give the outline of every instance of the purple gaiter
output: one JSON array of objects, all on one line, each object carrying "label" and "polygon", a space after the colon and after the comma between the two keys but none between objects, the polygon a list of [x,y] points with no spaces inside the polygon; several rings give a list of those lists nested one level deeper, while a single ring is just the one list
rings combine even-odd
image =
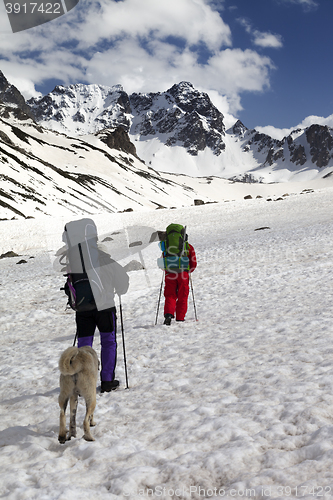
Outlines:
[{"label": "purple gaiter", "polygon": [[89,346],[92,347],[93,343],[94,336],[88,336],[88,337],[84,337],[78,338],[78,348],[85,346]]},{"label": "purple gaiter", "polygon": [[113,381],[114,379],[116,363],[117,355],[117,347],[115,330],[111,332],[100,332],[101,346],[101,381]]},{"label": "purple gaiter", "polygon": [[101,363],[102,367],[101,372],[101,382],[111,382],[114,378],[114,373],[116,368],[117,358],[117,351],[116,328],[116,316],[113,311],[111,314],[113,329],[112,327],[112,332],[100,332],[101,338]]}]

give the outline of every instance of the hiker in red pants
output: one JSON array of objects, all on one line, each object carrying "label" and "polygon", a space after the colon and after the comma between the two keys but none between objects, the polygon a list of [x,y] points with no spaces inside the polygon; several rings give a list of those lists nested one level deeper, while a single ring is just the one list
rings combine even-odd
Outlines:
[{"label": "hiker in red pants", "polygon": [[[172,318],[176,317],[176,321],[184,321],[188,306],[189,284],[189,273],[193,272],[197,265],[195,252],[193,246],[187,242],[187,237],[184,227],[176,224],[172,224],[167,228],[166,235],[166,241],[164,246],[165,250],[163,254],[166,258],[172,254],[177,255],[176,260],[180,254],[187,257],[187,268],[183,270],[182,268],[175,270],[170,269],[165,264],[165,282],[164,295],[165,299],[164,312],[164,324],[170,326]],[[175,250],[176,246],[181,249],[178,255]],[[180,242],[176,241],[178,237]]]}]

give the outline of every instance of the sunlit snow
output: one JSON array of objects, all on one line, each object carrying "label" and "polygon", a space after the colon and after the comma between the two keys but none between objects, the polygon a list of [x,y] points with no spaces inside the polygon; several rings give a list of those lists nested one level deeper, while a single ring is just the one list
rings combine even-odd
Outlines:
[{"label": "sunlit snow", "polygon": [[[317,186],[314,191],[297,192],[279,201],[256,199],[177,209],[94,216],[100,235],[137,224],[163,230],[171,221],[187,225],[189,238],[197,253],[198,267],[192,278],[198,318],[195,322],[192,296],[185,324],[162,325],[162,305],[158,325],[154,326],[161,275],[156,263],[159,252],[156,242],[141,252],[147,270],[130,272],[130,290],[122,299],[129,385],[126,391],[120,325],[118,329],[118,363],[116,376],[120,381],[120,389],[113,393],[98,394],[92,444],[83,440],[84,403],[80,402],[77,415],[78,437],[63,445],[58,444],[59,407],[58,360],[62,351],[73,343],[75,332],[74,312],[65,309],[66,299],[60,289],[65,279],[53,270],[54,253],[59,248],[64,220],[54,216],[31,220],[1,221],[0,255],[11,250],[20,256],[0,259],[0,297],[2,352],[1,361],[0,496],[11,500],[36,499],[74,499],[161,498],[165,499],[238,498],[333,498],[333,379],[332,284],[333,276],[332,217],[333,187]],[[99,354],[99,337],[96,333],[94,346]]]}]

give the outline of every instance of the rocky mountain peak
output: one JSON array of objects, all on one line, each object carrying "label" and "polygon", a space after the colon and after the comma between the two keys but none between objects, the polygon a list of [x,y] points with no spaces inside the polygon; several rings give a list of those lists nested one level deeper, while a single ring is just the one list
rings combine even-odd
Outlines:
[{"label": "rocky mountain peak", "polygon": [[23,120],[30,118],[32,118],[32,114],[30,108],[26,103],[24,97],[14,85],[10,84],[2,72],[0,70],[0,102],[3,106],[1,112],[1,116],[5,117],[10,115],[11,110],[7,108],[15,108],[15,113],[16,118]]},{"label": "rocky mountain peak", "polygon": [[74,135],[80,135],[94,133],[100,130],[122,126],[125,130],[129,129],[130,121],[127,115],[131,112],[128,95],[123,90],[120,85],[109,87],[101,85],[96,85],[74,84],[67,87],[60,85],[56,86],[54,90],[45,96],[38,98],[33,98],[28,101],[34,115],[35,119],[47,128]]},{"label": "rocky mountain peak", "polygon": [[233,134],[237,136],[243,137],[245,134],[249,129],[239,120],[237,120],[235,124],[227,131],[229,134]]},{"label": "rocky mountain peak", "polygon": [[207,93],[197,90],[190,82],[184,81],[173,85],[164,92],[127,94],[121,85],[112,86],[76,84],[67,86],[59,85],[47,95],[29,100],[27,105],[17,89],[7,81],[0,71],[0,116],[5,117],[19,112],[26,117],[22,109],[34,117],[37,122],[44,127],[73,136],[95,134],[111,148],[115,148],[135,154],[156,170],[197,175],[213,175],[236,179],[244,179],[244,175],[252,181],[278,182],[295,176],[298,171],[302,179],[312,176],[329,174],[333,166],[333,130],[326,126],[314,125],[304,130],[295,130],[281,141],[254,130],[249,130],[239,119],[226,133],[223,114],[215,107]]},{"label": "rocky mountain peak", "polygon": [[332,135],[333,129],[331,129],[327,126],[317,125],[313,125],[306,129],[306,136],[307,140],[310,145],[310,151],[312,158],[312,162],[316,164],[319,168],[326,167],[329,163],[329,162],[333,157],[333,140]]},{"label": "rocky mountain peak", "polygon": [[6,78],[1,70],[0,71],[0,92],[3,92],[9,85],[9,84]]},{"label": "rocky mountain peak", "polygon": [[190,104],[196,98],[200,95],[199,91],[195,89],[191,83],[183,81],[177,84],[174,84],[171,88],[166,91],[166,93],[172,96],[178,104],[182,104],[185,108],[187,103]]},{"label": "rocky mountain peak", "polygon": [[128,95],[120,85],[109,87],[98,85],[77,84],[66,87],[59,85],[49,94],[41,98],[35,98],[28,101],[36,120],[46,127],[73,135],[81,135],[98,132],[107,128],[115,129],[120,126],[134,138],[141,141],[156,136],[167,146],[179,146],[185,148],[190,155],[195,156],[207,147],[211,149],[215,155],[220,155],[225,147],[223,139],[225,129],[223,121],[223,115],[212,103],[208,95],[195,89],[190,82],[180,82],[164,92],[154,93],[135,93]]},{"label": "rocky mountain peak", "polygon": [[225,128],[223,121],[223,115],[212,103],[208,94],[197,91],[189,82],[183,82],[174,85],[164,93],[132,94],[130,100],[132,112],[135,116],[130,133],[135,136],[145,137],[158,136],[166,146],[177,146],[184,147],[191,156],[197,156],[199,151],[210,148],[216,156],[222,153],[225,147],[223,139]]}]

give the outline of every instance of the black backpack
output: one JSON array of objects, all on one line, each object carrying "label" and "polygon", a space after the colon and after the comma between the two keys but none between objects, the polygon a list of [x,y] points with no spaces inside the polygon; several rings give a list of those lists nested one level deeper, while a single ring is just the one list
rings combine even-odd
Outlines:
[{"label": "black backpack", "polygon": [[67,279],[64,288],[65,293],[68,297],[68,301],[67,305],[71,307],[74,311],[79,312],[90,311],[96,309],[96,304],[93,292],[89,280],[87,273],[86,274],[85,269],[83,273],[66,273]]}]

